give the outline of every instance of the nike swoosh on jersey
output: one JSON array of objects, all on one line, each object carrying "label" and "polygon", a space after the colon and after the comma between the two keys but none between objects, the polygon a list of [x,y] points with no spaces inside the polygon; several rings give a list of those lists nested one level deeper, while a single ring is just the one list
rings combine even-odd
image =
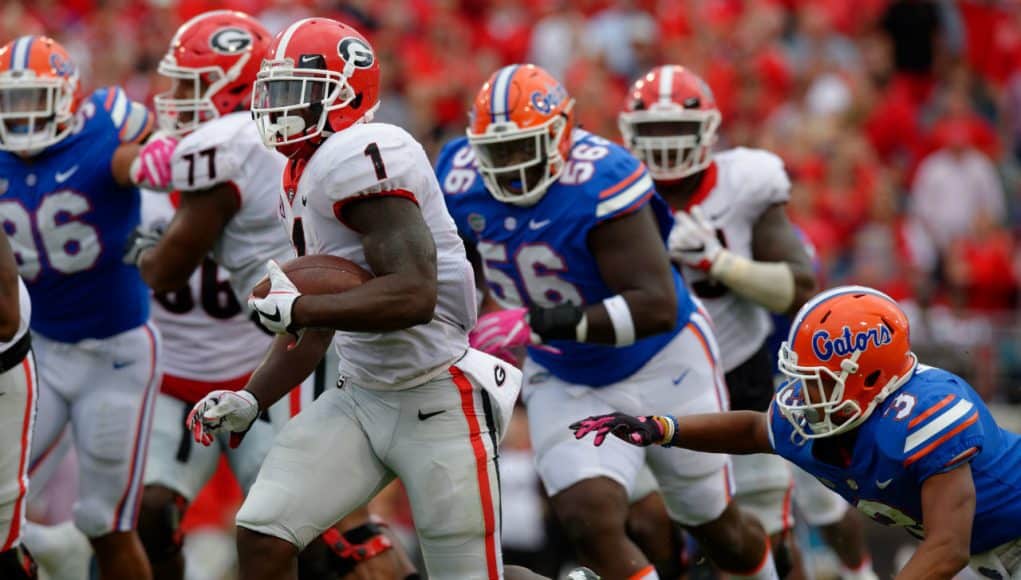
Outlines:
[{"label": "nike swoosh on jersey", "polygon": [[687,369],[679,376],[675,379],[672,379],[673,384],[676,386],[680,384],[686,377],[691,369]]},{"label": "nike swoosh on jersey", "polygon": [[433,412],[427,413],[423,413],[421,409],[418,412],[418,418],[420,421],[424,421],[430,418],[435,416],[446,412],[446,410],[441,410]]},{"label": "nike swoosh on jersey", "polygon": [[876,481],[876,485],[878,489],[884,489],[890,485],[892,483],[893,479],[891,477],[890,479],[883,481]]},{"label": "nike swoosh on jersey", "polygon": [[548,219],[536,222],[534,219],[529,221],[529,229],[533,230],[537,230],[542,228],[548,225],[552,220]]},{"label": "nike swoosh on jersey", "polygon": [[76,173],[79,168],[78,163],[66,171],[60,172],[55,173],[55,181],[58,183],[62,183],[66,181]]}]

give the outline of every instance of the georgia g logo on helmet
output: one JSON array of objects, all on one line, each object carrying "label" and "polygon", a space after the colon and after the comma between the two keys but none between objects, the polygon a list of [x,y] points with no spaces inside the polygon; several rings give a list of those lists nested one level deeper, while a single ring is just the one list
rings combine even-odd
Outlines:
[{"label": "georgia g logo on helmet", "polygon": [[357,68],[370,68],[374,62],[374,54],[371,48],[362,40],[354,37],[346,37],[339,42],[338,47],[338,53],[343,58],[346,63],[350,63]]},{"label": "georgia g logo on helmet", "polygon": [[228,27],[216,31],[210,38],[210,45],[213,50],[222,54],[236,54],[250,47],[253,43],[253,39],[249,32],[239,28],[233,27]]}]

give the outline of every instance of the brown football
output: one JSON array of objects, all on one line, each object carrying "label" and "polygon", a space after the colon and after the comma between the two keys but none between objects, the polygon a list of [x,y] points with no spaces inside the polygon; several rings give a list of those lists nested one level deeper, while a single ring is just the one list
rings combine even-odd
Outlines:
[{"label": "brown football", "polygon": [[[352,261],[332,255],[307,255],[286,262],[280,266],[302,294],[332,294],[346,291],[358,286],[373,278],[373,274]],[[251,292],[255,297],[264,298],[270,289],[270,280],[266,277],[257,283]]]}]

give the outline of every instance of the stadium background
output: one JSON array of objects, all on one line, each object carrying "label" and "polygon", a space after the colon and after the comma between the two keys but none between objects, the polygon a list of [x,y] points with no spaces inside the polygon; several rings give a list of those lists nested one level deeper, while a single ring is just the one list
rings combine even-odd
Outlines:
[{"label": "stadium background", "polygon": [[[788,214],[815,246],[824,285],[853,282],[875,286],[902,301],[912,317],[914,344],[922,359],[964,374],[1012,428],[1019,431],[1021,394],[1021,328],[1018,316],[1021,204],[1021,0],[349,0],[4,0],[0,9],[0,37],[7,40],[23,34],[46,33],[62,42],[81,68],[84,89],[119,83],[135,99],[151,104],[152,95],[166,88],[155,68],[178,24],[211,8],[234,8],[256,15],[273,33],[305,15],[331,16],[363,30],[380,56],[384,86],[378,119],[408,127],[434,155],[443,141],[464,131],[467,105],[488,74],[505,63],[531,61],[560,78],[578,102],[578,120],[586,129],[617,140],[616,115],[629,82],[655,64],[680,63],[702,74],[714,92],[723,114],[720,147],[744,145],[769,149],[783,156],[794,185]],[[523,552],[556,552],[562,549],[542,523],[543,505],[530,463],[527,436],[518,423],[503,447],[505,532],[506,547]],[[903,534],[870,529],[879,571],[889,570],[894,556],[887,538],[902,542]],[[410,526],[399,492],[377,503],[386,516]]]}]

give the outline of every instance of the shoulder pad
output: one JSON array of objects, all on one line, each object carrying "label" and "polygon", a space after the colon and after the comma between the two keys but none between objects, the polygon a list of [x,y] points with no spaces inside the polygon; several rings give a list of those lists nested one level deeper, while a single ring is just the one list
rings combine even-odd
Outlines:
[{"label": "shoulder pad", "polygon": [[191,191],[207,189],[216,185],[238,179],[245,160],[256,150],[263,147],[255,126],[247,115],[238,113],[226,116],[203,124],[183,138],[175,147],[171,160],[172,175],[174,188],[183,191]]},{"label": "shoulder pad", "polygon": [[791,184],[781,158],[769,151],[740,147],[715,154],[714,159],[720,164],[726,166],[724,178],[727,182],[726,187],[736,188],[747,203],[756,205],[759,213],[774,204],[788,202]]},{"label": "shoulder pad", "polygon": [[424,168],[432,176],[431,166],[420,144],[406,131],[396,126],[380,123],[370,123],[353,126],[329,137],[311,158],[302,177],[311,189],[320,193],[331,203],[358,196],[386,191],[410,191],[418,172]]},{"label": "shoulder pad", "polygon": [[[952,374],[935,369],[922,369],[906,385],[893,395],[884,412],[884,431],[892,435],[880,444],[889,457],[901,459],[905,468],[913,468],[924,476],[935,474],[954,466],[960,455],[972,448],[980,448],[984,439],[980,419],[979,403],[965,382]],[[895,428],[890,422],[899,423]]]},{"label": "shoulder pad", "polygon": [[449,204],[462,200],[466,197],[465,193],[485,193],[485,187],[476,167],[474,152],[466,137],[460,137],[447,143],[442,150],[437,160],[436,173],[440,186]]},{"label": "shoulder pad", "polygon": [[[624,148],[599,137],[589,135],[577,141],[572,149],[571,158],[560,181],[570,184],[571,180],[579,180],[584,178],[586,164],[592,164],[592,174],[587,183],[579,182],[588,198],[594,202],[594,214],[597,222],[610,220],[638,210],[646,204],[655,192],[653,182],[644,165]],[[595,156],[602,151],[606,152],[593,161],[586,159]]]},{"label": "shoulder pad", "polygon": [[155,120],[154,115],[142,104],[132,101],[120,87],[107,87],[96,90],[89,99],[95,104],[97,112],[102,111],[111,121],[118,134],[118,138],[121,143],[131,143],[140,141],[151,133]]}]

